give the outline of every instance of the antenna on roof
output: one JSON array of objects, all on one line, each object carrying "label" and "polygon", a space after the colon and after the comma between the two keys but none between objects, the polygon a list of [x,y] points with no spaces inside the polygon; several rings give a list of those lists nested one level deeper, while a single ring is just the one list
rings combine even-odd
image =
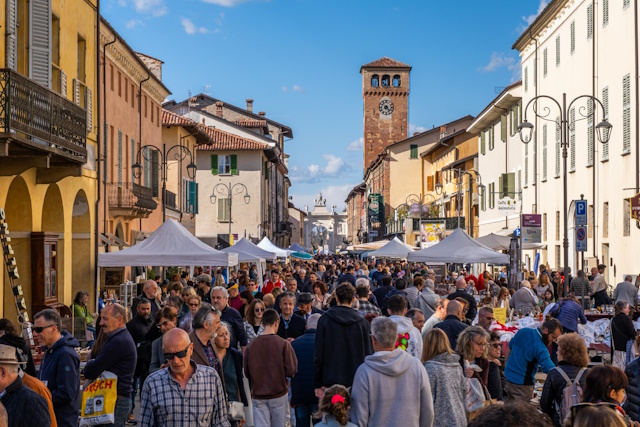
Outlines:
[{"label": "antenna on roof", "polygon": [[208,94],[208,90],[212,87],[208,84],[205,84],[204,87],[203,92],[204,94]]}]

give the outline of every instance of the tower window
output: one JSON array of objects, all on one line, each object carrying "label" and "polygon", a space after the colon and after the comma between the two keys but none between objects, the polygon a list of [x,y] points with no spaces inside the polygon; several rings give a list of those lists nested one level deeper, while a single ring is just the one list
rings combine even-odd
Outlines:
[{"label": "tower window", "polygon": [[390,76],[388,75],[383,75],[381,84],[383,87],[387,87],[390,86]]},{"label": "tower window", "polygon": [[401,85],[401,79],[399,75],[394,75],[392,82],[393,87],[400,87]]},{"label": "tower window", "polygon": [[379,76],[376,74],[374,74],[371,78],[371,86],[374,87],[378,87],[379,85]]}]

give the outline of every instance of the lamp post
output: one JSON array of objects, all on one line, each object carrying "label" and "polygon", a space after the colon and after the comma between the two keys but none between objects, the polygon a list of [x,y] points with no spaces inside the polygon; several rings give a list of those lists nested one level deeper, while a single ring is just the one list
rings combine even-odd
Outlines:
[{"label": "lamp post", "polygon": [[[562,104],[552,97],[547,95],[540,95],[533,98],[528,102],[524,110],[524,120],[518,127],[520,138],[523,143],[528,144],[531,140],[534,127],[527,119],[528,106],[532,106],[534,116],[543,120],[555,122],[560,126],[560,132],[563,163],[563,205],[564,235],[563,241],[564,259],[564,270],[565,280],[568,279],[569,271],[568,211],[567,169],[568,145],[569,147],[568,135],[571,128],[575,126],[576,121],[587,119],[595,114],[596,107],[591,109],[591,114],[584,115],[584,107],[579,108],[578,113],[583,117],[580,119],[574,119],[570,122],[569,112],[575,103],[580,100],[586,99],[590,102],[597,103],[602,109],[603,117],[606,117],[605,109],[601,101],[590,95],[581,95],[575,98],[567,104],[567,98],[566,93],[563,93],[562,100]],[[596,127],[598,139],[603,144],[609,142],[612,125],[604,118]],[[560,117],[560,124],[548,118],[551,113],[550,107],[544,107],[541,111],[538,104],[539,100],[546,100],[550,101],[557,106]],[[560,296],[564,296],[564,289],[560,289]]]},{"label": "lamp post", "polygon": [[[458,196],[462,191],[462,185],[461,178],[464,174],[469,176],[469,187],[468,191],[469,195],[469,207],[468,220],[470,235],[473,236],[472,209],[472,198],[474,174],[477,179],[477,184],[478,188],[484,191],[484,185],[481,184],[481,175],[476,170],[467,170],[459,168],[448,168],[441,171],[444,172],[456,172],[458,177],[456,185]],[[443,192],[443,184],[440,182],[436,182],[435,189],[436,194],[441,195]],[[458,216],[458,228],[460,228],[460,209],[459,198],[456,196],[456,204]]]},{"label": "lamp post", "polygon": [[132,165],[132,174],[134,178],[139,179],[142,171],[142,166],[140,160],[141,152],[144,159],[150,161],[152,160],[150,153],[154,151],[158,152],[160,157],[161,163],[162,195],[162,203],[163,223],[165,222],[166,216],[166,189],[167,173],[169,156],[173,154],[173,159],[180,162],[188,157],[191,161],[187,166],[187,173],[190,179],[195,179],[197,166],[193,162],[193,156],[191,152],[186,146],[180,145],[174,145],[167,150],[164,143],[162,150],[153,145],[143,145],[138,151],[136,157],[136,163]]},{"label": "lamp post", "polygon": [[240,183],[233,184],[231,183],[227,184],[219,183],[214,186],[211,194],[210,199],[211,204],[215,204],[217,200],[216,192],[221,196],[228,197],[229,203],[228,201],[229,209],[228,208],[229,216],[229,243],[231,243],[232,212],[232,204],[233,194],[238,195],[244,193],[244,198],[245,204],[250,204],[250,196],[247,188],[244,184]]}]

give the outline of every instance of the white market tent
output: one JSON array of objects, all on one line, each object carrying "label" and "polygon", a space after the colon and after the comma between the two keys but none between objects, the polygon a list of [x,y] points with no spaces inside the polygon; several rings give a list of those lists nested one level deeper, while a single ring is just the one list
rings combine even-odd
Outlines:
[{"label": "white market tent", "polygon": [[256,245],[244,237],[239,240],[232,246],[226,249],[230,251],[224,251],[230,253],[241,252],[262,258],[265,260],[273,261],[277,258],[276,253],[263,249],[257,245]]},{"label": "white market tent", "polygon": [[[511,238],[507,236],[504,236],[493,233],[476,238],[475,240],[485,246],[489,248],[497,251],[510,249],[510,244]],[[547,245],[539,243],[526,243],[522,244],[522,250],[528,250],[545,249]]]},{"label": "white market tent", "polygon": [[509,263],[509,255],[497,252],[472,239],[464,230],[457,228],[450,235],[440,242],[430,247],[409,253],[407,257],[407,261],[414,262],[425,262],[472,263],[482,263],[504,265]]},{"label": "white market tent", "polygon": [[389,243],[389,240],[379,240],[381,241],[377,241],[359,244],[348,247],[347,246],[347,250],[356,251],[368,251],[375,250],[379,249],[388,243]]},{"label": "white market tent", "polygon": [[395,238],[387,243],[387,244],[380,248],[367,254],[368,257],[385,258],[407,258],[408,254],[413,251],[413,247],[410,246],[401,241],[397,237],[393,237]]},{"label": "white market tent", "polygon": [[262,249],[266,251],[274,253],[277,257],[282,258],[287,258],[290,254],[291,251],[279,248],[275,245],[265,236],[262,240],[257,246]]},{"label": "white market tent", "polygon": [[235,254],[222,252],[214,249],[199,240],[178,222],[170,218],[144,241],[115,253],[99,253],[98,258],[98,267],[145,266],[232,266],[237,265],[239,257]]}]

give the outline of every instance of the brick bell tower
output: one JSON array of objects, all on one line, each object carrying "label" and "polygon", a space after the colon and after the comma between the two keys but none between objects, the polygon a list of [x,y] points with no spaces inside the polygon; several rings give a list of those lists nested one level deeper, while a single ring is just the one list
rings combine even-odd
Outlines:
[{"label": "brick bell tower", "polygon": [[364,118],[364,170],[366,171],[369,166],[386,147],[398,141],[406,139],[408,134],[408,112],[409,76],[412,67],[408,65],[387,57],[384,57],[362,66],[360,70],[363,86]]}]

